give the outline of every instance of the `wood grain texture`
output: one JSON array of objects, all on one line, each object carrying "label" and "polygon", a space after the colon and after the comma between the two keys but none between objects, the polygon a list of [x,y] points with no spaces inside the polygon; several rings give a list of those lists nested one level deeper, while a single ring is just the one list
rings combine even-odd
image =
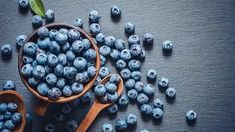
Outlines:
[{"label": "wood grain texture", "polygon": [[[234,90],[235,82],[235,44],[235,0],[209,0],[205,1],[201,0],[190,1],[184,0],[133,0],[129,1],[123,0],[116,1],[108,0],[71,0],[68,2],[67,0],[53,1],[45,1],[46,9],[52,9],[56,14],[56,22],[63,22],[70,23],[77,18],[82,18],[85,22],[85,29],[88,29],[88,13],[93,9],[98,10],[102,17],[100,23],[104,34],[113,36],[127,40],[123,30],[126,22],[131,21],[136,25],[136,34],[142,37],[144,33],[150,32],[155,38],[153,47],[145,49],[147,57],[141,69],[143,76],[142,80],[146,83],[146,71],[151,68],[155,68],[158,73],[158,77],[167,76],[170,80],[170,85],[177,90],[176,101],[170,104],[165,99],[165,95],[156,88],[155,97],[160,97],[164,102],[164,116],[162,122],[158,123],[146,119],[141,116],[137,106],[134,104],[130,104],[127,109],[122,110],[115,116],[111,116],[104,112],[98,117],[88,131],[93,132],[100,131],[103,123],[106,122],[114,123],[115,119],[119,117],[124,117],[129,113],[134,113],[138,115],[138,123],[136,129],[130,129],[130,131],[137,131],[141,129],[146,128],[151,131],[165,131],[169,132],[174,131],[235,131],[235,88]],[[21,33],[29,35],[33,30],[31,26],[32,14],[29,12],[25,14],[19,13],[18,9],[17,0],[2,0],[0,4],[0,29],[1,33],[0,38],[0,45],[10,43],[15,48],[15,37]],[[24,97],[28,112],[32,113],[32,106],[36,99],[24,88],[17,71],[17,50],[14,48],[13,57],[8,61],[0,59],[0,81],[11,79],[16,82],[19,91]],[[64,123],[56,123],[52,118],[57,106],[51,106],[47,115],[43,118],[33,115],[33,132],[41,132],[45,124],[49,122],[56,124],[57,131],[64,131]],[[76,119],[80,122],[88,110],[91,105],[87,105],[75,110],[69,115],[67,119]],[[161,43],[167,39],[171,40],[174,44],[174,50],[172,55],[167,57],[162,54],[161,47]],[[118,5],[122,10],[122,16],[119,22],[113,22],[110,17],[109,10],[112,5]],[[193,126],[188,126],[185,121],[185,113],[191,109],[195,110],[198,115],[197,123]],[[116,72],[112,66],[112,72]]]}]

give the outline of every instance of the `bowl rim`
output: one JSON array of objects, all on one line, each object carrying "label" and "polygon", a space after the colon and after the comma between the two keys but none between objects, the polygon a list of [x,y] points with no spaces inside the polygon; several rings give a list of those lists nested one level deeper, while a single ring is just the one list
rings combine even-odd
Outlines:
[{"label": "bowl rim", "polygon": [[81,97],[84,94],[91,89],[94,83],[98,76],[100,67],[101,66],[100,61],[100,56],[98,50],[98,48],[90,34],[88,33],[84,30],[75,26],[69,24],[63,23],[53,23],[42,26],[50,29],[57,29],[62,28],[71,29],[75,29],[79,31],[81,35],[82,36],[83,36],[90,41],[91,45],[96,52],[96,65],[95,63],[96,72],[95,76],[86,84],[85,83],[84,88],[82,92],[78,94],[73,95],[68,97],[63,96],[56,100],[51,100],[47,97],[46,96],[42,96],[37,92],[35,88],[31,87],[28,83],[25,77],[22,75],[21,70],[21,69],[23,65],[22,56],[23,58],[23,46],[28,42],[30,42],[30,38],[31,40],[33,36],[37,35],[37,32],[39,28],[33,31],[26,39],[24,43],[21,47],[18,56],[18,72],[22,81],[25,86],[33,95],[42,100],[47,102],[54,103],[64,103],[69,102],[76,99]]},{"label": "bowl rim", "polygon": [[[19,104],[17,102],[18,107],[19,107],[19,105],[21,106],[21,109],[19,108],[18,109],[17,112],[21,113],[22,117],[21,122],[16,128],[18,129],[15,130],[14,128],[13,131],[23,131],[25,129],[26,121],[26,109],[23,99],[24,98],[20,95],[21,94],[17,92],[12,90],[6,90],[4,91],[0,91],[0,96],[2,96],[12,94],[10,95],[15,96],[20,103],[21,104]],[[16,101],[11,101],[15,103],[16,103]],[[13,98],[11,99],[13,100]]]}]

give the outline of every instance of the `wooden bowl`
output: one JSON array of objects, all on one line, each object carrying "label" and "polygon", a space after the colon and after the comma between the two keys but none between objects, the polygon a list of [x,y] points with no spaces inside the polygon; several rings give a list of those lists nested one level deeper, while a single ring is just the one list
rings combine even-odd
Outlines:
[{"label": "wooden bowl", "polygon": [[13,131],[16,132],[23,132],[26,124],[26,111],[24,103],[21,95],[15,91],[9,90],[5,90],[7,91],[0,91],[0,101],[3,102],[9,103],[12,102],[17,104],[18,106],[18,110],[16,111],[22,114],[22,117],[21,124],[17,125],[16,128],[15,127]]},{"label": "wooden bowl", "polygon": [[[95,66],[96,70],[96,74],[88,83],[84,85],[84,89],[80,94],[76,94],[69,97],[58,97],[60,98],[56,100],[52,100],[48,99],[48,97],[42,96],[35,90],[37,89],[32,87],[28,84],[27,80],[28,79],[21,74],[21,69],[23,65],[23,59],[22,61],[23,53],[23,48],[20,49],[19,55],[18,58],[18,69],[20,77],[24,84],[31,93],[38,98],[46,102],[55,103],[64,103],[69,102],[80,97],[90,89],[98,76],[98,74],[100,67],[100,56],[98,50],[98,48],[93,40],[93,38],[85,31],[81,29],[71,25],[62,23],[55,23],[51,24],[45,25],[49,30],[53,29],[57,29],[57,30],[61,28],[72,29],[77,29],[80,33],[82,37],[87,38],[90,42],[91,43],[91,47],[95,50],[97,55],[96,58],[96,64]],[[34,31],[29,35],[24,44],[28,42],[36,42],[39,37],[38,37],[37,33],[38,29]],[[23,47],[25,45],[21,46]]]}]

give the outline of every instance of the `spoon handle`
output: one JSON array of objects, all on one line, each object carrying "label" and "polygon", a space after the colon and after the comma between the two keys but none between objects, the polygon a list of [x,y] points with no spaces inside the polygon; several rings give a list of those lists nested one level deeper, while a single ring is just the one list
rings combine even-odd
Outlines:
[{"label": "spoon handle", "polygon": [[85,117],[80,124],[81,125],[77,128],[76,132],[86,132],[89,127],[92,123],[96,117],[102,109],[102,107],[101,107],[95,102],[94,102],[88,113],[87,113]]}]

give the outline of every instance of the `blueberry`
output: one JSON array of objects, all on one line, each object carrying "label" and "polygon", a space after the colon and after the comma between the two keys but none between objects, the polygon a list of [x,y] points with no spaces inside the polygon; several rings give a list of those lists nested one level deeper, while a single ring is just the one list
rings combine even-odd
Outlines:
[{"label": "blueberry", "polygon": [[55,18],[55,14],[54,14],[53,10],[47,10],[45,14],[46,22],[51,23],[49,22],[53,22]]},{"label": "blueberry", "polygon": [[61,111],[63,114],[67,114],[71,113],[72,109],[70,105],[67,103],[66,103],[62,105],[62,107]]},{"label": "blueberry", "polygon": [[87,69],[87,73],[90,78],[95,76],[96,72],[96,68],[93,66],[89,66]]},{"label": "blueberry", "polygon": [[93,10],[89,13],[89,19],[90,23],[98,23],[101,17],[98,12],[99,11]]},{"label": "blueberry", "polygon": [[51,66],[56,66],[58,63],[58,57],[57,56],[53,54],[49,54],[48,57],[48,65]]},{"label": "blueberry", "polygon": [[125,61],[121,59],[120,59],[116,61],[116,68],[121,71],[122,70],[127,66],[125,65],[127,65]]},{"label": "blueberry", "polygon": [[60,88],[60,89],[64,87],[66,83],[66,80],[65,79],[61,77],[62,78],[58,78],[56,83],[56,87]]},{"label": "blueberry", "polygon": [[34,67],[38,65],[36,60],[35,59],[32,63],[33,68]]},{"label": "blueberry", "polygon": [[27,64],[23,66],[21,70],[22,75],[28,77],[29,77],[33,74],[32,73],[33,68],[31,64]]},{"label": "blueberry", "polygon": [[140,80],[142,75],[140,71],[134,71],[131,73],[131,77],[136,81],[139,81]]},{"label": "blueberry", "polygon": [[3,44],[5,45],[1,46],[1,53],[3,57],[7,56],[11,56],[12,54],[12,46],[8,44]]},{"label": "blueberry", "polygon": [[55,87],[51,88],[48,92],[48,98],[51,100],[57,100],[62,94],[60,90],[61,89],[59,89]]},{"label": "blueberry", "polygon": [[127,49],[123,49],[125,50],[122,50],[120,54],[120,58],[124,60],[125,61],[129,61],[132,57],[130,51]]},{"label": "blueberry", "polygon": [[139,105],[144,104],[148,103],[149,99],[149,97],[143,93],[141,93],[137,96],[137,100],[138,104],[141,104]]},{"label": "blueberry", "polygon": [[75,79],[76,81],[80,83],[84,83],[85,77],[86,76],[82,73],[77,73]]},{"label": "blueberry", "polygon": [[113,83],[117,85],[120,79],[118,75],[116,74],[111,74],[110,79],[109,77],[109,82]]},{"label": "blueberry", "polygon": [[145,50],[143,48],[139,58],[142,60],[144,60],[146,55]]},{"label": "blueberry", "polygon": [[71,89],[74,94],[78,94],[82,92],[84,88],[83,84],[75,82],[74,82],[71,87]]},{"label": "blueberry", "polygon": [[43,22],[43,20],[41,16],[37,15],[35,15],[34,17],[33,15],[32,24],[34,28],[36,28],[41,27]]},{"label": "blueberry", "polygon": [[47,28],[43,26],[44,27],[40,27],[37,32],[37,34],[39,37],[40,38],[44,38],[48,37],[49,33],[49,32],[48,28]]},{"label": "blueberry", "polygon": [[50,52],[53,54],[58,55],[59,54],[61,49],[59,44],[55,41],[51,41],[49,48]]},{"label": "blueberry", "polygon": [[54,113],[53,118],[54,116],[54,120],[56,120],[58,122],[64,121],[66,117],[64,114],[60,113]]},{"label": "blueberry", "polygon": [[113,61],[115,61],[119,59],[120,57],[120,51],[116,50],[118,49],[114,49],[110,52],[110,56]]},{"label": "blueberry", "polygon": [[106,36],[105,39],[105,45],[111,48],[112,47],[114,46],[116,39],[114,36]]},{"label": "blueberry", "polygon": [[108,67],[101,67],[99,72],[99,76],[102,78],[103,78],[110,74],[110,71]]},{"label": "blueberry", "polygon": [[123,94],[119,97],[118,101],[118,105],[121,107],[126,107],[128,105],[129,101],[128,97],[126,96],[128,95]]},{"label": "blueberry", "polygon": [[163,109],[163,102],[158,98],[157,98],[153,100],[153,105],[156,109],[157,108]]},{"label": "blueberry", "polygon": [[147,115],[152,115],[153,109],[151,105],[147,104],[143,104],[142,106],[141,104],[140,110],[142,114]]},{"label": "blueberry", "polygon": [[64,28],[60,28],[59,30],[59,34],[60,33],[67,35],[69,31],[68,29]]},{"label": "blueberry", "polygon": [[128,96],[130,100],[136,100],[136,99],[138,95],[138,91],[134,89],[130,89],[129,91],[128,89],[127,96]]},{"label": "blueberry", "polygon": [[16,38],[16,45],[19,47],[21,47],[24,43],[27,37],[26,35],[18,35]]},{"label": "blueberry", "polygon": [[137,123],[137,116],[134,114],[133,113],[129,114],[126,118],[126,121],[128,125],[136,125]]},{"label": "blueberry", "polygon": [[133,89],[135,85],[135,80],[130,78],[131,79],[128,79],[125,83],[126,90],[127,89]]},{"label": "blueberry", "polygon": [[17,112],[13,114],[11,119],[12,121],[15,125],[21,122],[22,115],[19,113]]},{"label": "blueberry", "polygon": [[108,97],[106,93],[105,95],[98,98],[98,100],[102,103],[108,103]]},{"label": "blueberry", "polygon": [[55,36],[59,33],[58,30],[54,29],[52,29],[49,31],[49,35],[48,35],[50,39],[51,40],[55,40]]},{"label": "blueberry", "polygon": [[105,35],[102,33],[98,33],[95,38],[98,44],[103,44],[105,41]]},{"label": "blueberry", "polygon": [[54,74],[58,77],[59,77],[63,76],[64,72],[64,66],[62,64],[58,64],[55,68],[54,66]]},{"label": "blueberry", "polygon": [[101,97],[99,96],[104,96],[106,93],[106,89],[104,85],[102,84],[98,84],[94,89],[94,91],[95,95]]},{"label": "blueberry", "polygon": [[45,66],[44,67],[46,75],[47,74],[53,72],[53,67],[51,67],[47,65]]},{"label": "blueberry", "polygon": [[82,103],[86,103],[90,102],[90,101],[92,97],[92,93],[89,91],[87,92],[81,97],[81,101]]},{"label": "blueberry", "polygon": [[101,79],[99,76],[98,76],[95,81],[94,84],[94,86],[98,85],[100,83]]},{"label": "blueberry", "polygon": [[0,131],[2,132],[2,131],[4,128],[4,122],[0,121]]},{"label": "blueberry", "polygon": [[38,54],[37,54],[36,58],[37,64],[44,65],[48,64],[47,63],[47,55],[44,53],[40,53]]},{"label": "blueberry", "polygon": [[65,127],[67,132],[75,132],[78,126],[78,125],[77,121],[73,120],[70,120],[67,122]]},{"label": "blueberry", "polygon": [[18,2],[19,8],[25,10],[23,9],[28,9],[29,3],[29,1],[27,0],[19,0]]},{"label": "blueberry", "polygon": [[40,37],[37,41],[37,46],[42,49],[46,49],[45,50],[49,47],[50,47],[51,43],[50,38],[47,37],[42,39]]},{"label": "blueberry", "polygon": [[175,98],[176,94],[176,90],[174,88],[170,87],[166,89],[166,97],[171,98]]},{"label": "blueberry", "polygon": [[162,46],[162,50],[165,52],[171,52],[173,48],[173,43],[171,41],[167,40],[163,42]]},{"label": "blueberry", "polygon": [[109,109],[107,109],[109,113],[113,114],[118,112],[118,105],[116,104],[114,104],[109,107],[107,108]]},{"label": "blueberry", "polygon": [[11,80],[7,80],[3,82],[2,86],[3,90],[15,90],[15,83]]},{"label": "blueberry", "polygon": [[115,125],[116,130],[121,131],[125,131],[127,129],[128,125],[125,118],[120,118],[116,120]]},{"label": "blueberry", "polygon": [[138,36],[136,35],[133,35],[129,36],[128,40],[129,46],[131,46],[135,44],[140,44],[140,40]]},{"label": "blueberry", "polygon": [[125,68],[120,71],[120,75],[124,80],[128,80],[131,76],[131,71],[127,68]]},{"label": "blueberry", "polygon": [[29,64],[33,62],[33,58],[27,56],[23,56],[22,59],[24,64]]},{"label": "blueberry", "polygon": [[57,76],[55,74],[51,73],[49,73],[46,77],[46,81],[48,85],[55,85],[57,81]]},{"label": "blueberry", "polygon": [[12,116],[12,113],[8,111],[7,110],[4,114],[4,117],[5,121],[8,120],[10,120]]},{"label": "blueberry", "polygon": [[154,108],[153,110],[153,114],[152,115],[154,119],[158,120],[162,119],[163,115],[163,113],[162,109],[158,108]]},{"label": "blueberry", "polygon": [[65,54],[68,50],[69,52],[70,46],[69,42],[66,42],[64,45],[62,45],[61,49]]},{"label": "blueberry", "polygon": [[152,96],[154,93],[155,88],[152,84],[148,84],[144,86],[143,91],[147,96]]},{"label": "blueberry", "polygon": [[100,33],[101,29],[101,26],[97,23],[92,23],[89,28],[90,29],[90,33],[93,35],[98,35],[96,34]]},{"label": "blueberry", "polygon": [[133,34],[134,34],[135,30],[135,25],[130,22],[128,22],[127,24],[126,22],[125,28],[125,32],[130,35]]},{"label": "blueberry", "polygon": [[70,86],[69,85],[65,85],[63,88],[62,92],[64,96],[68,96],[66,97],[72,96],[73,92]]},{"label": "blueberry", "polygon": [[120,8],[114,5],[115,6],[112,6],[110,10],[111,16],[111,17],[116,18],[121,16],[121,12]]},{"label": "blueberry", "polygon": [[82,41],[78,40],[74,41],[72,44],[72,48],[73,52],[77,53],[81,53],[83,51],[84,47],[84,45]]},{"label": "blueberry", "polygon": [[118,100],[118,96],[117,92],[111,92],[107,93],[107,95],[108,101],[113,103]]},{"label": "blueberry", "polygon": [[79,18],[77,19],[75,19],[74,23],[73,21],[73,25],[74,25],[78,27],[83,28],[83,20]]},{"label": "blueberry", "polygon": [[111,48],[105,45],[103,47],[102,45],[99,49],[99,53],[104,56],[105,56],[105,57],[109,55],[111,51]]},{"label": "blueberry", "polygon": [[58,44],[62,45],[66,43],[68,39],[68,38],[67,34],[61,33],[60,32],[56,34],[55,39]]},{"label": "blueberry", "polygon": [[47,124],[44,129],[45,132],[55,132],[55,128],[53,124]]},{"label": "blueberry", "polygon": [[4,114],[7,110],[7,104],[6,103],[2,103],[1,101],[0,106],[0,114]]},{"label": "blueberry", "polygon": [[131,71],[140,70],[141,66],[141,62],[138,60],[133,59],[128,62],[128,66]]},{"label": "blueberry", "polygon": [[147,46],[148,45],[152,45],[154,40],[153,36],[151,35],[153,34],[147,33],[144,35],[143,42],[143,44]]},{"label": "blueberry", "polygon": [[96,51],[93,49],[89,49],[85,51],[87,52],[84,53],[84,57],[88,60],[91,60],[92,61],[96,59]]},{"label": "blueberry", "polygon": [[70,61],[74,61],[74,60],[76,57],[73,51],[67,51],[66,54],[67,60]]},{"label": "blueberry", "polygon": [[40,81],[40,80],[33,77],[29,78],[28,77],[28,81],[29,85],[34,87],[37,86]]},{"label": "blueberry", "polygon": [[156,81],[157,77],[157,73],[156,70],[152,69],[151,69],[147,71],[147,80],[150,81]]},{"label": "blueberry", "polygon": [[68,32],[67,37],[68,35],[68,40],[71,42],[73,42],[80,39],[81,34],[80,33],[77,29],[70,29]]},{"label": "blueberry", "polygon": [[82,41],[84,45],[84,50],[88,50],[90,48],[91,44],[89,40],[87,39],[83,39]]},{"label": "blueberry", "polygon": [[117,87],[114,83],[108,82],[105,84],[105,87],[107,91],[108,92],[113,93],[111,92],[116,92],[117,91]]},{"label": "blueberry", "polygon": [[63,53],[62,53],[58,55],[58,63],[62,64],[63,65],[67,64],[67,58],[65,54]]},{"label": "blueberry", "polygon": [[164,77],[162,77],[158,82],[159,89],[160,88],[167,89],[169,85],[169,81],[168,78]]},{"label": "blueberry", "polygon": [[88,75],[87,71],[85,71],[83,72],[84,76],[84,83],[88,83],[90,80],[89,76]]},{"label": "blueberry", "polygon": [[7,108],[8,111],[11,112],[16,112],[18,107],[18,105],[14,103],[8,103]]},{"label": "blueberry", "polygon": [[113,132],[113,128],[112,124],[108,123],[104,123],[106,124],[103,124],[102,128],[102,132]]},{"label": "blueberry", "polygon": [[37,45],[35,43],[31,42],[28,42],[24,45],[23,50],[25,55],[34,57],[36,53],[37,49]]},{"label": "blueberry", "polygon": [[125,41],[121,39],[117,39],[114,44],[114,45],[117,50],[121,51],[125,49],[126,45]]},{"label": "blueberry", "polygon": [[141,46],[139,44],[135,44],[130,47],[130,52],[133,57],[140,58],[141,59],[142,50],[143,50]]},{"label": "blueberry", "polygon": [[45,83],[40,83],[37,87],[37,89],[38,93],[42,96],[47,96],[49,88],[47,84]]},{"label": "blueberry", "polygon": [[33,77],[37,78],[38,79],[42,79],[44,77],[45,73],[45,68],[44,67],[40,65],[36,65],[33,69],[32,73]]},{"label": "blueberry", "polygon": [[186,120],[189,121],[196,121],[197,117],[196,111],[195,113],[193,110],[189,110],[186,114]]},{"label": "blueberry", "polygon": [[70,102],[69,103],[71,107],[75,107],[79,106],[80,102],[80,99],[76,99]]},{"label": "blueberry", "polygon": [[13,130],[15,126],[13,122],[11,121],[13,120],[9,120],[5,121],[4,125],[6,129],[8,129]]},{"label": "blueberry", "polygon": [[77,70],[82,71],[85,69],[87,63],[85,59],[82,57],[78,57],[74,60],[73,64],[75,68],[76,66]]}]

